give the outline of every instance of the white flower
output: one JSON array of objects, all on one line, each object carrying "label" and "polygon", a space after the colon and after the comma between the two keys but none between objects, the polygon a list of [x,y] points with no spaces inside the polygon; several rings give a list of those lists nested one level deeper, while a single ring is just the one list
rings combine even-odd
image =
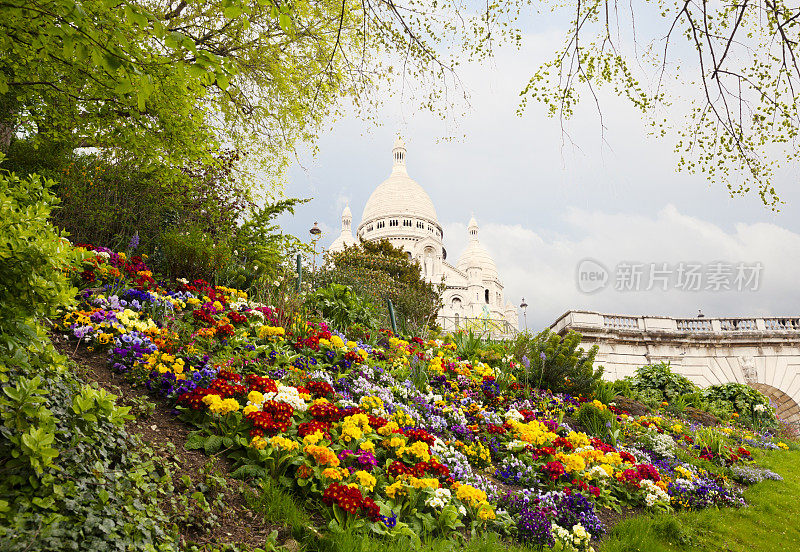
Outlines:
[{"label": "white flower", "polygon": [[766,408],[763,404],[758,404],[753,407],[754,411],[759,412],[763,412],[767,409]]},{"label": "white flower", "polygon": [[439,488],[434,491],[434,495],[425,500],[426,505],[436,508],[440,509],[445,507],[450,501],[452,496],[450,490],[445,488]]},{"label": "white flower", "polygon": [[300,412],[304,412],[308,409],[308,405],[299,395],[297,388],[289,386],[285,386],[279,383],[278,386],[278,392],[273,399],[278,402],[283,402],[289,404],[296,410]]}]

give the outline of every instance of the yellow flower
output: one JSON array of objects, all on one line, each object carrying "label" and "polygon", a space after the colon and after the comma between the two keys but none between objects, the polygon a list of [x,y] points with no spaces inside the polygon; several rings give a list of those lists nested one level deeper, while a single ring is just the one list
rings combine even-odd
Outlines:
[{"label": "yellow flower", "polygon": [[353,474],[357,479],[359,484],[367,489],[372,492],[377,481],[376,478],[369,473],[363,470],[359,470]]},{"label": "yellow flower", "polygon": [[281,449],[287,451],[293,451],[299,449],[299,444],[295,441],[291,439],[276,435],[271,438],[270,442],[273,446]]},{"label": "yellow flower", "polygon": [[487,504],[482,505],[478,513],[480,519],[484,520],[495,519],[496,517],[495,511]]},{"label": "yellow flower", "polygon": [[322,439],[323,435],[322,431],[317,431],[312,434],[309,434],[304,437],[303,442],[312,445],[316,444]]},{"label": "yellow flower", "polygon": [[401,494],[405,494],[404,484],[400,481],[397,481],[386,487],[385,491],[386,495],[393,499],[395,499],[398,493]]},{"label": "yellow flower", "polygon": [[250,391],[247,397],[248,401],[252,403],[263,403],[265,399],[264,395],[260,392],[256,390],[252,390],[254,391]]},{"label": "yellow flower", "polygon": [[343,340],[337,335],[333,335],[330,340],[331,344],[336,348],[341,348],[345,346],[345,344]]},{"label": "yellow flower", "polygon": [[565,469],[568,473],[581,471],[585,469],[586,465],[584,460],[581,456],[576,454],[566,455],[562,453],[557,453],[556,458],[564,464]]},{"label": "yellow flower", "polygon": [[456,490],[456,497],[463,502],[465,502],[472,506],[476,506],[486,501],[487,497],[485,492],[470,485],[464,484],[459,484]]},{"label": "yellow flower", "polygon": [[248,405],[243,409],[243,413],[245,416],[251,413],[259,410],[259,408],[255,405]]}]

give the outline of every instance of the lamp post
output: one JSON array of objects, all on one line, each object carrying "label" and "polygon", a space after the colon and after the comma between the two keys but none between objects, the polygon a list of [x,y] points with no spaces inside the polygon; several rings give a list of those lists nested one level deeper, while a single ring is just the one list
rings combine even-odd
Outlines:
[{"label": "lamp post", "polygon": [[313,252],[312,271],[315,275],[316,255],[316,246],[317,242],[321,236],[322,232],[318,225],[318,221],[315,221],[313,227],[309,231],[311,237],[313,248]]},{"label": "lamp post", "polygon": [[525,301],[524,296],[520,305],[520,308],[524,309],[523,310],[524,322],[525,326],[525,330],[526,334],[528,332],[527,323],[527,316],[526,316],[528,304]]}]

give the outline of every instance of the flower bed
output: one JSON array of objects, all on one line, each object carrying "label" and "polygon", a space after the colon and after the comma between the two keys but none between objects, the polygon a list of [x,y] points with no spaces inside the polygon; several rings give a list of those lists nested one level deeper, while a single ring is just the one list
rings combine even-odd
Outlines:
[{"label": "flower bed", "polygon": [[[400,339],[387,331],[355,341],[332,331],[321,321],[295,320],[289,328],[279,325],[280,313],[249,300],[244,292],[201,282],[156,283],[142,258],[128,259],[122,254],[89,247],[83,266],[71,269],[75,282],[82,284],[80,307],[64,314],[57,327],[92,348],[107,351],[111,366],[175,407],[183,419],[197,428],[187,444],[211,454],[223,452],[235,461],[235,475],[244,478],[270,476],[319,505],[333,531],[361,527],[380,535],[418,537],[460,531],[494,531],[533,546],[555,546],[565,550],[586,550],[605,530],[597,514],[603,508],[637,507],[655,511],[744,505],[739,485],[774,476],[749,468],[752,447],[779,448],[787,445],[737,427],[705,428],[663,415],[632,416],[609,405],[527,387],[514,379],[517,362],[508,356],[491,364],[456,357],[454,344],[442,340]],[[607,420],[588,433],[579,429],[574,419],[579,418]]]}]

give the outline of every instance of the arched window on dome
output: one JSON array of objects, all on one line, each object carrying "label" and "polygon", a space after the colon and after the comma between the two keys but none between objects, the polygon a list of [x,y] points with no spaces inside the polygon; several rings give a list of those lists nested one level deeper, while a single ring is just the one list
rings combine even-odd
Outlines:
[{"label": "arched window on dome", "polygon": [[412,221],[407,219],[403,221],[403,226],[406,227],[411,227],[412,225]]},{"label": "arched window on dome", "polygon": [[459,310],[462,306],[462,301],[460,297],[454,297],[451,302],[451,307],[455,310]]},{"label": "arched window on dome", "polygon": [[490,293],[488,289],[485,289],[485,303],[488,304],[489,304],[490,299],[489,298],[489,293]]}]

